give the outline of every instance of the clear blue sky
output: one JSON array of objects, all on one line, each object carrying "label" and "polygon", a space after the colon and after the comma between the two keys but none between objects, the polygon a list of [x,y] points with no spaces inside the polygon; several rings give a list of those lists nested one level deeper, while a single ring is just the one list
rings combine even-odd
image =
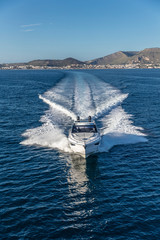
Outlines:
[{"label": "clear blue sky", "polygon": [[137,50],[141,50],[152,47],[160,47],[160,0],[0,0],[0,63],[9,62],[16,62],[27,61],[35,59],[62,59],[68,57],[73,57],[82,60],[90,60],[95,58],[104,56],[117,51]]}]

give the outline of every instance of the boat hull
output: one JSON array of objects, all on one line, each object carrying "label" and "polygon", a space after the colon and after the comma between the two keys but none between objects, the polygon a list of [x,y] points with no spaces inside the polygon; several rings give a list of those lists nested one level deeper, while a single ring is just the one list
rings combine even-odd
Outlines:
[{"label": "boat hull", "polygon": [[91,122],[91,118],[89,118],[89,122],[85,121],[76,121],[73,125],[71,130],[70,131],[68,138],[70,146],[71,149],[74,154],[77,154],[85,158],[92,154],[94,154],[98,152],[99,150],[99,146],[101,139],[100,135],[94,122]]},{"label": "boat hull", "polygon": [[95,143],[91,144],[93,143],[89,144],[82,144],[84,145],[80,144],[70,144],[70,147],[71,149],[74,153],[83,157],[86,158],[90,155],[97,153],[99,150],[99,144],[94,145],[96,144]]}]

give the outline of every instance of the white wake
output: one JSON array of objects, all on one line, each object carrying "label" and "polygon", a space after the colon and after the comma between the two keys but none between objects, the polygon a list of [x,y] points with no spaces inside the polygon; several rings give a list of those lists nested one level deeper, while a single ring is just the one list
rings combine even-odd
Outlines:
[{"label": "white wake", "polygon": [[134,117],[125,112],[121,106],[121,104],[128,96],[109,84],[90,74],[79,72],[71,72],[54,87],[38,97],[50,107],[42,116],[40,120],[43,123],[39,127],[27,130],[22,135],[26,138],[20,143],[26,145],[36,145],[62,150],[60,151],[70,152],[68,141],[67,134],[71,125],[76,118],[77,115],[83,118],[87,118],[90,114],[96,121],[101,123],[101,128],[102,142],[99,151],[102,152],[107,151],[113,146],[121,144],[132,144],[146,141],[145,135],[142,132],[142,128],[134,126],[132,119]]}]

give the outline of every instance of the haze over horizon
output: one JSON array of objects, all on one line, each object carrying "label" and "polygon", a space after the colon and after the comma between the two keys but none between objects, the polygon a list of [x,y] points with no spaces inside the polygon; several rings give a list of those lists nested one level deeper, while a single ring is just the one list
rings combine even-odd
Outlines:
[{"label": "haze over horizon", "polygon": [[83,61],[97,58],[119,51],[139,51],[147,48],[160,47],[160,34],[158,30],[160,26],[160,17],[159,13],[160,7],[160,3],[156,0],[136,0],[132,2],[128,0],[116,0],[108,1],[102,0],[98,1],[94,0],[68,0],[45,0],[47,1],[39,0],[17,0],[13,1],[9,0],[1,0],[0,5],[0,30],[1,34],[0,55],[0,63],[11,62],[24,62],[36,59],[62,59],[72,57]]}]

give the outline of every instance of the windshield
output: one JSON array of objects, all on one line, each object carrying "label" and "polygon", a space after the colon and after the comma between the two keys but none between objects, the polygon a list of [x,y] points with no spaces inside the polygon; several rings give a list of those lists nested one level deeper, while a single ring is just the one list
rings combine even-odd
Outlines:
[{"label": "windshield", "polygon": [[96,126],[94,125],[82,125],[76,126],[74,125],[72,129],[72,133],[81,133],[79,132],[84,133],[84,132],[91,133],[96,133],[97,131]]}]

